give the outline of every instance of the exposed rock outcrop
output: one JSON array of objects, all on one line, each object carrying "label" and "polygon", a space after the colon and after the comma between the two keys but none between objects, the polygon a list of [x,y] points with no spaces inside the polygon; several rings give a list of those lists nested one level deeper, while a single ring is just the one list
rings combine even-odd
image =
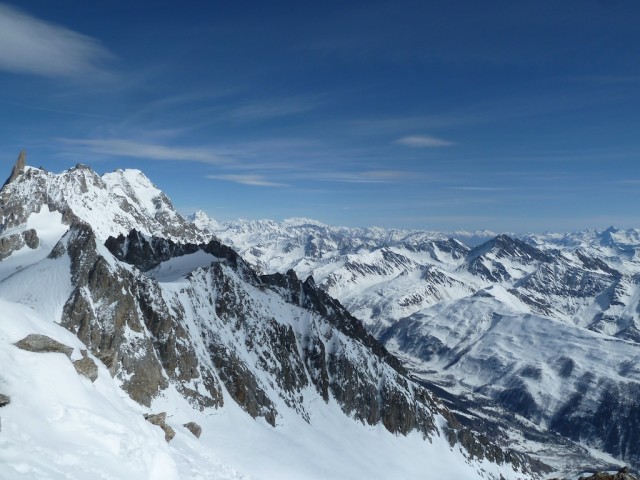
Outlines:
[{"label": "exposed rock outcrop", "polygon": [[88,378],[93,382],[98,378],[98,367],[94,360],[88,356],[86,350],[82,350],[83,358],[79,360],[73,362],[75,368],[78,373]]},{"label": "exposed rock outcrop", "polygon": [[20,249],[24,244],[24,240],[20,234],[12,234],[0,238],[0,261],[8,257],[15,251]]},{"label": "exposed rock outcrop", "polygon": [[26,151],[22,150],[19,155],[13,167],[10,175],[5,182],[3,187],[8,184],[14,181],[23,171],[26,165]]},{"label": "exposed rock outcrop", "polygon": [[165,441],[170,442],[175,436],[175,431],[173,428],[166,424],[166,412],[162,412],[157,414],[145,414],[144,417],[147,421],[154,425],[158,426],[164,431],[165,435]]},{"label": "exposed rock outcrop", "polygon": [[0,238],[0,261],[10,256],[15,251],[19,250],[25,246],[25,245],[32,249],[38,248],[39,240],[37,233],[34,229],[29,229],[19,233],[12,234]]},{"label": "exposed rock outcrop", "polygon": [[47,336],[39,334],[31,334],[14,344],[21,349],[32,352],[43,353],[62,353],[70,358],[73,352],[73,348],[59,342]]},{"label": "exposed rock outcrop", "polygon": [[[133,399],[146,406],[150,405],[152,399],[172,381],[180,391],[199,408],[222,405],[222,396],[216,379],[210,369],[199,368],[198,359],[181,321],[182,314],[178,311],[170,312],[156,283],[144,276],[130,271],[118,265],[112,265],[99,253],[95,234],[89,226],[77,221],[54,249],[51,256],[58,257],[67,254],[71,260],[72,282],[75,288],[63,308],[62,325],[77,335],[89,348],[92,353],[103,361],[112,374],[122,379],[122,386]],[[187,385],[201,383],[205,389],[196,389]]]},{"label": "exposed rock outcrop", "polygon": [[25,243],[28,247],[32,249],[36,249],[39,245],[39,239],[37,233],[35,229],[29,229],[24,231],[21,235]]},{"label": "exposed rock outcrop", "polygon": [[[617,472],[617,473],[597,472],[589,476],[580,476],[577,480],[638,480],[638,478],[630,473],[629,467],[624,467]],[[561,480],[559,479],[551,479],[554,480]]]},{"label": "exposed rock outcrop", "polygon": [[7,405],[11,402],[10,397],[4,394],[0,394],[0,407],[3,407]]},{"label": "exposed rock outcrop", "polygon": [[200,425],[199,425],[195,422],[189,422],[183,425],[183,426],[187,428],[196,438],[200,438],[202,431],[202,429]]}]

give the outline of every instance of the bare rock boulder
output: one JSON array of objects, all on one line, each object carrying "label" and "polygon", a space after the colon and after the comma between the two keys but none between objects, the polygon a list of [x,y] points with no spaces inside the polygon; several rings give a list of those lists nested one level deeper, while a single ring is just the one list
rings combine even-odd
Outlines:
[{"label": "bare rock boulder", "polygon": [[34,249],[38,248],[40,240],[35,229],[28,229],[21,234],[25,244],[30,248]]},{"label": "bare rock boulder", "polygon": [[165,439],[168,443],[173,439],[175,435],[175,431],[173,428],[166,424],[166,412],[162,412],[157,414],[145,414],[144,417],[147,421],[162,428],[165,434]]},{"label": "bare rock boulder", "polygon": [[98,367],[93,359],[87,356],[86,350],[82,350],[83,358],[79,360],[74,361],[73,364],[78,374],[82,375],[88,378],[93,382],[98,378]]},{"label": "bare rock boulder", "polygon": [[183,426],[187,428],[196,438],[200,438],[202,432],[202,428],[195,422],[189,422],[183,425]]},{"label": "bare rock boulder", "polygon": [[579,480],[638,480],[636,476],[632,475],[628,467],[622,467],[617,473],[613,474],[605,472],[598,472],[588,477],[580,477]]},{"label": "bare rock boulder", "polygon": [[15,251],[21,249],[24,245],[24,241],[23,237],[19,234],[13,234],[0,238],[0,260],[7,258]]},{"label": "bare rock boulder", "polygon": [[70,358],[73,352],[73,348],[59,342],[47,336],[39,334],[31,334],[14,344],[14,345],[21,349],[32,352],[41,353],[62,353]]}]

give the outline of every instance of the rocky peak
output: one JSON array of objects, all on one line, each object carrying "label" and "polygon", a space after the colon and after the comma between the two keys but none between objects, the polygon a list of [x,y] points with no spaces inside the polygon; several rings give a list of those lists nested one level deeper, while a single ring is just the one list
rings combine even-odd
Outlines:
[{"label": "rocky peak", "polygon": [[616,269],[612,268],[605,262],[602,259],[594,257],[588,255],[580,249],[577,249],[575,253],[577,258],[585,269],[593,271],[600,271],[608,274],[615,278],[620,278],[622,274],[618,271]]},{"label": "rocky peak", "polygon": [[50,210],[63,213],[67,225],[77,218],[91,225],[98,238],[104,241],[111,235],[126,234],[135,228],[146,235],[170,238],[184,242],[202,242],[207,236],[194,225],[186,221],[175,209],[166,195],[160,190],[139,170],[120,170],[100,176],[88,166],[80,164],[58,175],[34,168],[27,168],[23,174],[15,177],[2,188],[1,194],[4,229],[25,223],[30,214],[39,212],[45,204]]},{"label": "rocky peak", "polygon": [[523,241],[505,234],[500,234],[494,238],[476,247],[469,251],[467,258],[472,259],[491,253],[498,259],[510,257],[528,264],[533,261],[540,261],[544,262],[550,260],[546,254],[535,247]]},{"label": "rocky peak", "polygon": [[10,175],[4,183],[3,187],[15,180],[18,176],[18,175],[24,171],[26,164],[26,150],[21,150],[17,159],[13,167]]},{"label": "rocky peak", "polygon": [[220,227],[220,223],[214,219],[210,217],[207,213],[201,210],[199,210],[188,216],[187,215],[187,220],[195,225],[200,229],[208,233],[212,234]]},{"label": "rocky peak", "polygon": [[620,232],[620,230],[613,226],[610,226],[600,234],[600,240],[603,245],[612,246],[616,241],[616,237]]}]

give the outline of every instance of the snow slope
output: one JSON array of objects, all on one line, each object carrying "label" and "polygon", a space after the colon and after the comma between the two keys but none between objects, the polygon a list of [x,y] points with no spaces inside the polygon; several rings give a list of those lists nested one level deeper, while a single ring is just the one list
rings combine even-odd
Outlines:
[{"label": "snow slope", "polygon": [[107,479],[140,478],[179,479],[176,465],[160,430],[144,420],[137,405],[125,399],[104,366],[99,367],[99,376],[95,383],[77,374],[70,360],[62,353],[36,353],[20,350],[12,344],[33,332],[46,335],[74,348],[73,360],[81,359],[80,350],[86,348],[74,335],[61,327],[44,319],[25,306],[0,300],[0,362],[4,367],[0,376],[0,391],[11,397],[11,403],[1,409],[2,427],[0,434],[0,461],[3,479],[23,479],[102,478]]},{"label": "snow slope", "polygon": [[[174,391],[154,401],[152,411],[168,411],[169,424],[178,432],[171,444],[165,443],[163,431],[143,420],[144,409],[130,400],[114,381],[105,367],[99,364],[99,376],[95,383],[77,374],[68,358],[62,353],[31,353],[19,349],[12,344],[31,333],[44,334],[74,348],[72,359],[81,359],[80,350],[87,348],[75,336],[63,328],[40,317],[27,307],[0,299],[0,363],[11,366],[0,374],[0,392],[11,396],[11,403],[1,409],[0,458],[3,479],[145,479],[163,480],[186,479],[351,479],[426,478],[461,479],[479,478],[478,470],[498,471],[489,463],[465,464],[460,453],[451,450],[445,441],[425,442],[420,435],[393,436],[381,427],[367,426],[347,420],[335,404],[313,409],[311,425],[293,414],[275,429],[263,422],[255,422],[231,401],[224,409],[200,412],[194,410]],[[203,428],[201,439],[195,439],[181,424],[196,420]]]}]

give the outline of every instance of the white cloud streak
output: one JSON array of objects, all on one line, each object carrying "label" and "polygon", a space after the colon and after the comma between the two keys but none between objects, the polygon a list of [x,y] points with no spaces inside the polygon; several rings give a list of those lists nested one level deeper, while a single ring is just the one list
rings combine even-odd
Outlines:
[{"label": "white cloud streak", "polygon": [[308,176],[308,179],[312,179],[330,182],[357,183],[386,183],[398,181],[408,176],[408,172],[385,170],[380,170],[378,171],[346,172],[318,172]]},{"label": "white cloud streak", "polygon": [[406,136],[399,139],[393,142],[398,144],[414,148],[431,148],[444,147],[448,146],[455,145],[455,143],[435,137],[427,135],[414,135],[412,136]]},{"label": "white cloud streak", "polygon": [[62,138],[58,140],[64,144],[94,153],[112,156],[117,156],[139,158],[152,160],[175,161],[189,161],[201,163],[218,165],[231,163],[231,160],[205,148],[195,148],[173,147],[157,144],[144,143],[123,139],[76,139]]},{"label": "white cloud streak", "polygon": [[501,192],[514,190],[512,188],[500,187],[492,187],[470,186],[453,186],[447,188],[454,190],[468,191],[487,192]]},{"label": "white cloud streak", "polygon": [[[281,166],[278,181],[271,180],[268,176],[260,174],[212,174],[205,177],[214,180],[223,180],[245,185],[273,187],[289,187],[294,186],[300,182],[307,182],[311,181],[360,184],[387,183],[396,182],[409,176],[409,172],[387,170],[352,172],[340,172],[336,171],[295,169],[295,166]],[[257,167],[253,165],[245,165],[246,168],[263,170],[268,167],[264,164]],[[270,165],[268,169],[273,170],[274,166]],[[242,165],[234,165],[234,167],[242,167]]]},{"label": "white cloud streak", "polygon": [[625,185],[636,186],[640,186],[640,179],[628,179],[626,180],[621,180],[610,182],[614,184]]},{"label": "white cloud streak", "polygon": [[247,121],[255,121],[296,115],[316,109],[322,103],[316,98],[299,98],[293,97],[255,103],[241,106],[231,111],[228,115],[232,120]]},{"label": "white cloud streak", "polygon": [[114,56],[95,39],[54,24],[38,19],[8,5],[0,4],[0,70],[50,77],[61,77],[83,79],[100,77],[105,78],[111,75],[104,67],[104,62]]},{"label": "white cloud streak", "polygon": [[42,106],[33,105],[16,102],[9,101],[0,99],[0,103],[19,107],[32,110],[36,110],[55,113],[91,118],[96,118],[112,120],[118,120],[118,118],[116,117],[86,112],[82,112],[55,108],[50,108]]},{"label": "white cloud streak", "polygon": [[206,178],[214,180],[219,180],[228,181],[244,185],[268,187],[287,187],[290,185],[270,181],[261,175],[247,174],[220,174],[218,175],[207,175]]}]

